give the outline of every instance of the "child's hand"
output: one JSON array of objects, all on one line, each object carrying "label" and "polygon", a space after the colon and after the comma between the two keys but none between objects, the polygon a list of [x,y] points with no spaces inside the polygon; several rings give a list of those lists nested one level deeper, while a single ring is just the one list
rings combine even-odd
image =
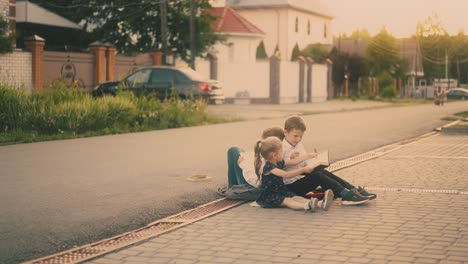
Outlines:
[{"label": "child's hand", "polygon": [[240,155],[237,162],[239,164],[245,159],[243,155]]},{"label": "child's hand", "polygon": [[314,169],[316,167],[309,165],[305,167],[304,166],[305,172],[306,173],[311,173]]},{"label": "child's hand", "polygon": [[300,156],[300,153],[298,152],[293,152],[292,154],[291,152],[290,159],[294,159]]}]

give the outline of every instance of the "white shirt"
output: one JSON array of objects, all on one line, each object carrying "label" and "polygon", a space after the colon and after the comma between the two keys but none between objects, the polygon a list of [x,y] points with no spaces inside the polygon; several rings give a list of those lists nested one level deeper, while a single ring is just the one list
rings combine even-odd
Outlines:
[{"label": "white shirt", "polygon": [[[300,156],[307,155],[307,153],[304,146],[302,142],[299,142],[296,146],[292,146],[289,142],[287,142],[285,138],[282,142],[283,152],[283,157],[285,161],[290,160],[291,154],[298,151]],[[293,166],[288,166],[284,168],[284,170],[289,171],[305,167],[307,165],[306,161],[305,161]],[[284,185],[285,184],[290,184],[304,177],[303,175],[299,175],[294,177],[288,178],[283,178]]]},{"label": "white shirt", "polygon": [[240,155],[244,157],[243,161],[242,161],[238,164],[241,169],[245,180],[251,185],[255,187],[257,187],[260,185],[260,181],[258,181],[258,178],[255,172],[254,164],[255,156],[253,152],[246,152],[242,151],[241,150]]}]

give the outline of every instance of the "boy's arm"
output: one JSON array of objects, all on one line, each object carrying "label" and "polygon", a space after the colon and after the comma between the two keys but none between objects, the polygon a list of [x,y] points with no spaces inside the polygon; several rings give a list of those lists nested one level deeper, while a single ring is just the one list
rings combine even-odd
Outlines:
[{"label": "boy's arm", "polygon": [[281,169],[277,168],[272,169],[270,172],[275,175],[284,178],[289,178],[297,176],[302,174],[311,172],[313,169],[312,167],[308,166],[289,171],[285,171]]},{"label": "boy's arm", "polygon": [[305,155],[299,156],[293,159],[285,160],[285,166],[294,166],[303,162],[309,159],[315,158],[317,155],[317,153],[308,153]]}]

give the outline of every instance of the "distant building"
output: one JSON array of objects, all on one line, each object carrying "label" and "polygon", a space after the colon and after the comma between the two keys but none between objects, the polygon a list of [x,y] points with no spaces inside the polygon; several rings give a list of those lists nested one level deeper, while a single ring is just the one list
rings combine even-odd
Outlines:
[{"label": "distant building", "polygon": [[328,10],[320,1],[300,0],[212,0],[213,6],[220,7],[228,6],[232,8],[241,16],[249,21],[264,33],[264,42],[266,50],[268,56],[272,56],[278,48],[280,57],[285,60],[290,60],[293,48],[297,44],[301,50],[310,44],[320,43],[325,45],[332,43],[331,27],[330,26],[333,16]]},{"label": "distant building", "polygon": [[[397,40],[400,47],[400,52],[399,56],[407,62],[408,67],[407,76],[411,76],[420,77],[424,76],[424,71],[422,61],[421,51],[418,43],[416,39],[406,38]],[[342,40],[338,39],[334,44],[335,49],[340,52],[349,54],[350,55],[356,55],[364,58],[367,56],[367,52],[368,44],[367,40],[361,39],[352,39]]]},{"label": "distant building", "polygon": [[226,61],[231,63],[246,62],[254,62],[256,58],[256,50],[261,40],[265,38],[265,33],[249,21],[240,15],[233,9],[229,7],[217,7],[207,11],[207,12],[217,18],[213,26],[215,32],[221,34],[227,39],[222,43],[218,43],[211,48],[211,52],[215,54],[220,61]]},{"label": "distant building", "polygon": [[[38,35],[46,40],[46,44],[45,49],[54,50],[64,50],[72,43],[80,43],[86,33],[82,31],[82,27],[75,23],[34,3],[27,1],[17,1],[16,4],[16,13],[15,11],[17,38],[17,46],[21,48],[24,46],[24,38],[33,35]],[[87,46],[87,42],[84,46]]]}]

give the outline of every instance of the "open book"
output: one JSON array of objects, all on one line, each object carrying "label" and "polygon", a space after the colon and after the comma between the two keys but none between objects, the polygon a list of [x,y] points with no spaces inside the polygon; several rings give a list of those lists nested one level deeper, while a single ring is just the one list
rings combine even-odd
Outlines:
[{"label": "open book", "polygon": [[309,159],[306,161],[308,166],[310,166],[315,167],[313,171],[311,172],[314,172],[325,169],[326,168],[330,165],[329,158],[329,152],[327,149],[326,151],[320,152],[319,152],[315,158]]}]

